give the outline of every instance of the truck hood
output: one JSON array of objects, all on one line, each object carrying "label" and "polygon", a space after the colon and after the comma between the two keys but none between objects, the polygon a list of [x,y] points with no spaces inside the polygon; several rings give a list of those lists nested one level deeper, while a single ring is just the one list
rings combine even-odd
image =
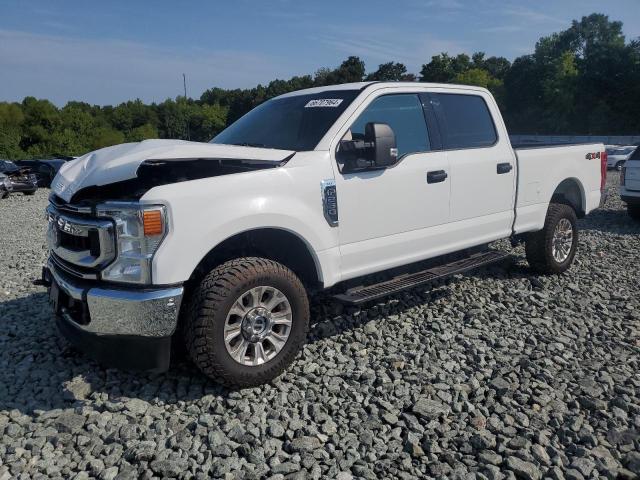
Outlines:
[{"label": "truck hood", "polygon": [[[75,193],[84,188],[103,186],[135,178],[141,164],[148,160],[172,162],[214,159],[221,161],[250,160],[277,164],[296,153],[292,151],[231,145],[204,143],[179,140],[156,140],[122,144],[94,151],[63,165],[52,182],[52,188],[56,195],[69,203]],[[184,162],[185,166],[190,162]]]}]

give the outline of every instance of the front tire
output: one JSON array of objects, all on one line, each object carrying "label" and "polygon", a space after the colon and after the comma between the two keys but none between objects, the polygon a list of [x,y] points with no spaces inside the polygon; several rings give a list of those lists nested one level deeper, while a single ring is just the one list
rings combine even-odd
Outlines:
[{"label": "front tire", "polygon": [[640,221],[640,205],[627,205],[627,211],[629,216],[633,219],[637,221]]},{"label": "front tire", "polygon": [[302,283],[292,271],[283,265],[263,258],[248,257],[229,261],[217,267],[207,275],[193,293],[187,305],[184,332],[186,347],[193,362],[206,376],[226,385],[237,387],[249,387],[267,383],[279,375],[293,360],[305,341],[309,324],[309,305],[306,291]]},{"label": "front tire", "polygon": [[577,250],[578,240],[577,219],[574,209],[568,205],[557,203],[551,203],[548,209],[543,230],[529,234],[525,248],[527,260],[532,269],[542,274],[561,274],[571,266]]}]

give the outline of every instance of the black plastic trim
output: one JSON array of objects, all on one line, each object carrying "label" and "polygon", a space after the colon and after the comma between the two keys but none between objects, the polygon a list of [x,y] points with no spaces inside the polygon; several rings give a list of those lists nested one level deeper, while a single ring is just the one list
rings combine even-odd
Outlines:
[{"label": "black plastic trim", "polygon": [[168,370],[170,364],[171,348],[171,336],[158,338],[123,335],[100,335],[87,332],[62,316],[56,315],[56,323],[59,331],[71,344],[95,360],[104,365],[126,370],[139,370],[161,372]]},{"label": "black plastic trim", "polygon": [[630,205],[640,205],[640,196],[636,197],[637,196],[621,195],[621,200],[626,203]]}]

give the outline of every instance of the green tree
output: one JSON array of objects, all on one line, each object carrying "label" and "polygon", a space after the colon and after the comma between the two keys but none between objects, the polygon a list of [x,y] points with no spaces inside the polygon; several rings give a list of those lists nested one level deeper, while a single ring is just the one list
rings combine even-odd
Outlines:
[{"label": "green tree", "polygon": [[22,125],[24,121],[24,115],[20,104],[14,103],[0,103],[0,158],[18,159],[23,158],[25,154],[20,145],[22,137]]},{"label": "green tree", "polygon": [[458,75],[463,73],[472,67],[471,58],[465,54],[460,54],[454,57],[449,56],[446,52],[433,56],[429,63],[423,65],[420,74],[420,80],[425,82],[448,83],[453,82]]},{"label": "green tree", "polygon": [[407,69],[405,65],[401,63],[389,62],[384,64],[380,64],[377,70],[367,75],[366,80],[377,81],[407,81]]},{"label": "green tree", "polygon": [[158,132],[157,128],[153,125],[146,123],[146,124],[133,128],[126,136],[126,142],[139,142],[148,139],[153,139],[158,138]]},{"label": "green tree", "polygon": [[125,141],[125,135],[121,132],[108,127],[100,127],[94,131],[90,144],[90,150],[94,150],[122,143]]}]

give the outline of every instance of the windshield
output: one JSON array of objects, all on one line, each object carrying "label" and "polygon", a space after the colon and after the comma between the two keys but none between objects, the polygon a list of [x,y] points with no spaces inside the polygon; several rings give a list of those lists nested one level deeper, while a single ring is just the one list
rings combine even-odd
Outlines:
[{"label": "windshield", "polygon": [[359,90],[336,90],[306,95],[297,95],[269,100],[249,112],[215,137],[210,143],[250,146],[299,151],[313,150],[328,130],[358,94]]}]

